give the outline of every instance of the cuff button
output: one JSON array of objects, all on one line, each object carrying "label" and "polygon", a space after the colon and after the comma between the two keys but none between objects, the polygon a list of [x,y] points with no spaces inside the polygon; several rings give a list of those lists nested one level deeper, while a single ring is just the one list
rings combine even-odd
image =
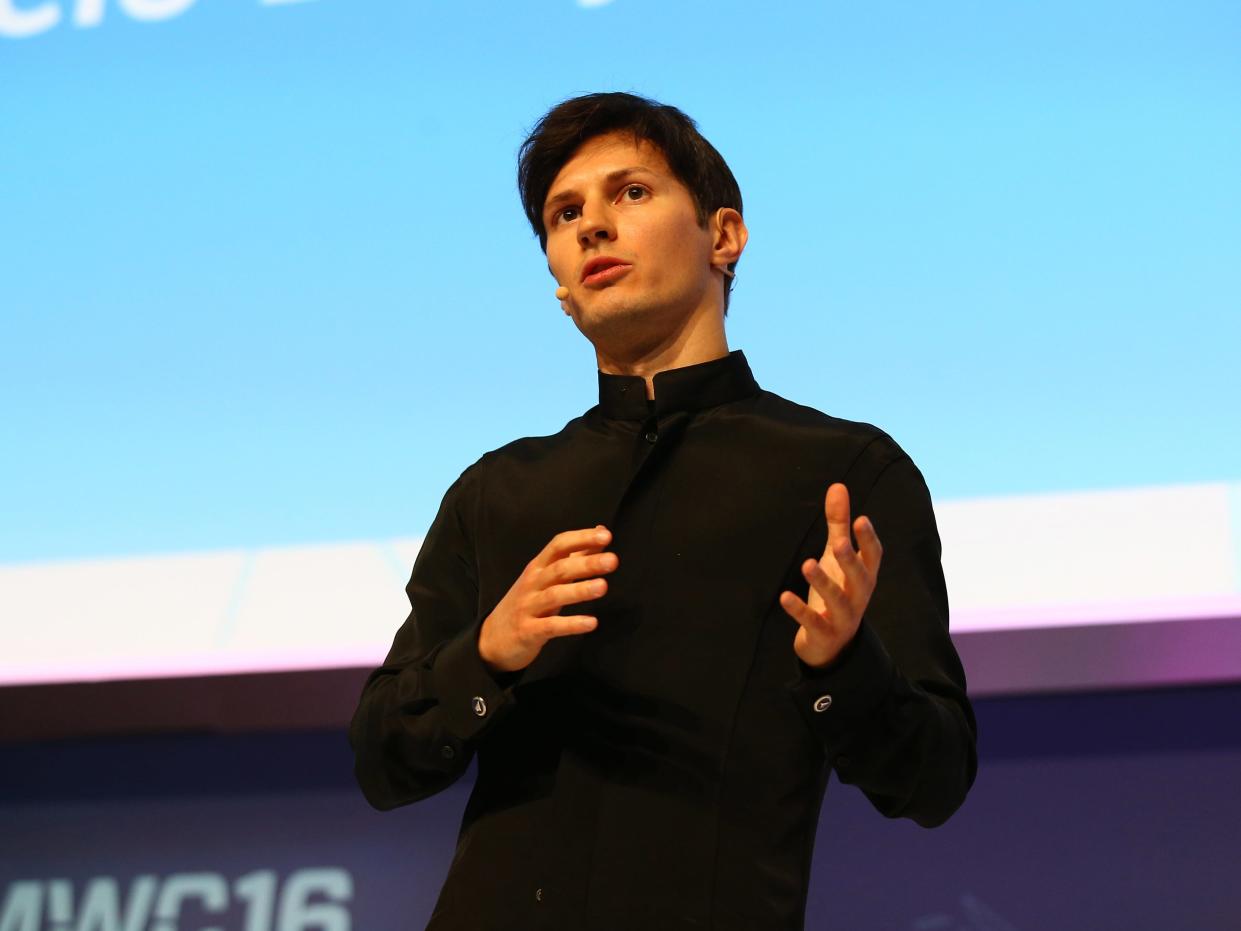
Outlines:
[{"label": "cuff button", "polygon": [[812,705],[814,712],[823,712],[832,706],[832,698],[830,694],[825,694],[816,699]]},{"label": "cuff button", "polygon": [[474,714],[479,717],[485,717],[487,713],[487,707],[484,698],[480,696],[474,696],[472,700],[472,705]]}]

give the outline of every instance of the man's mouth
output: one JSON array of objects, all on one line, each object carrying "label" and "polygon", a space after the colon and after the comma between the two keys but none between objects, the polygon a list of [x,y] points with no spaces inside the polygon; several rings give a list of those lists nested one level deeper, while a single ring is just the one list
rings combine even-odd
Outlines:
[{"label": "man's mouth", "polygon": [[583,268],[581,282],[588,286],[598,286],[608,284],[624,275],[633,266],[618,259],[610,257],[599,257],[589,260]]}]

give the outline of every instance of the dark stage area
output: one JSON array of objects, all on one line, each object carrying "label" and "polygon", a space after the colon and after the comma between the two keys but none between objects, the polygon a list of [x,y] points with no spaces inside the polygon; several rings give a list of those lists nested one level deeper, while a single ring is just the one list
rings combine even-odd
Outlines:
[{"label": "dark stage area", "polygon": [[[887,821],[853,788],[831,782],[822,812],[807,911],[807,927],[859,929],[925,931],[1235,929],[1241,912],[1241,852],[1235,840],[1241,835],[1241,686],[1191,688],[977,699],[980,758],[979,777],[965,806],[943,827],[929,831],[905,821]],[[171,733],[15,742],[0,746],[0,872],[8,921],[37,906],[49,927],[56,883],[68,880],[80,921],[86,909],[179,909],[183,927],[275,928],[299,914],[321,923],[304,926],[380,930],[422,927],[447,868],[470,777],[432,799],[389,813],[372,812],[354,787],[346,733],[335,728],[309,731]]]}]

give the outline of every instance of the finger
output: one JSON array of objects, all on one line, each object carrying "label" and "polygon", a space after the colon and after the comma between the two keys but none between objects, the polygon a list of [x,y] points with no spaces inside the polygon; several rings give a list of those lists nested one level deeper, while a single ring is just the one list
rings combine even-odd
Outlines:
[{"label": "finger", "polygon": [[861,559],[872,576],[877,574],[882,555],[883,549],[874,526],[867,517],[859,517],[854,523],[854,529],[857,537]]},{"label": "finger", "polygon": [[850,506],[848,490],[843,483],[833,483],[828,489],[825,498],[825,514],[828,531],[827,547],[832,548],[840,539],[851,543],[849,536],[850,516]]},{"label": "finger", "polygon": [[607,592],[607,582],[603,579],[593,579],[586,581],[575,582],[552,586],[535,595],[531,603],[531,613],[537,616],[545,616],[556,613],[563,606],[597,599]]},{"label": "finger", "polygon": [[830,549],[842,573],[848,588],[848,593],[855,597],[862,593],[869,593],[872,585],[872,575],[855,550],[847,533],[844,538],[837,540],[830,545]]},{"label": "finger", "polygon": [[557,534],[532,561],[537,568],[543,568],[555,561],[574,552],[596,552],[611,540],[611,533],[601,525],[593,528],[568,531]]},{"label": "finger", "polygon": [[612,552],[587,555],[579,552],[562,558],[543,569],[539,581],[544,588],[554,584],[591,578],[614,571],[620,562],[618,556]]},{"label": "finger", "polygon": [[779,602],[783,610],[795,621],[801,626],[819,633],[829,632],[830,620],[814,610],[803,600],[793,592],[785,591],[780,595]]},{"label": "finger", "polygon": [[816,560],[807,560],[803,565],[803,574],[813,589],[823,600],[828,613],[837,618],[843,619],[849,617],[852,612],[847,596],[841,587],[831,579]]},{"label": "finger", "polygon": [[582,615],[564,616],[554,615],[542,619],[541,633],[544,640],[590,632],[597,627],[597,619],[592,616]]}]

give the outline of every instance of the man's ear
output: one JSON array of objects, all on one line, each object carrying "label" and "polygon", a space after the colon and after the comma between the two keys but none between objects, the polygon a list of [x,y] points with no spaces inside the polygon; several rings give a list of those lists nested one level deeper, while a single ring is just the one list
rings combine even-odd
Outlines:
[{"label": "man's ear", "polygon": [[738,261],[748,241],[748,230],[741,215],[735,208],[723,207],[716,211],[711,224],[713,236],[711,265],[727,271],[731,265]]}]

